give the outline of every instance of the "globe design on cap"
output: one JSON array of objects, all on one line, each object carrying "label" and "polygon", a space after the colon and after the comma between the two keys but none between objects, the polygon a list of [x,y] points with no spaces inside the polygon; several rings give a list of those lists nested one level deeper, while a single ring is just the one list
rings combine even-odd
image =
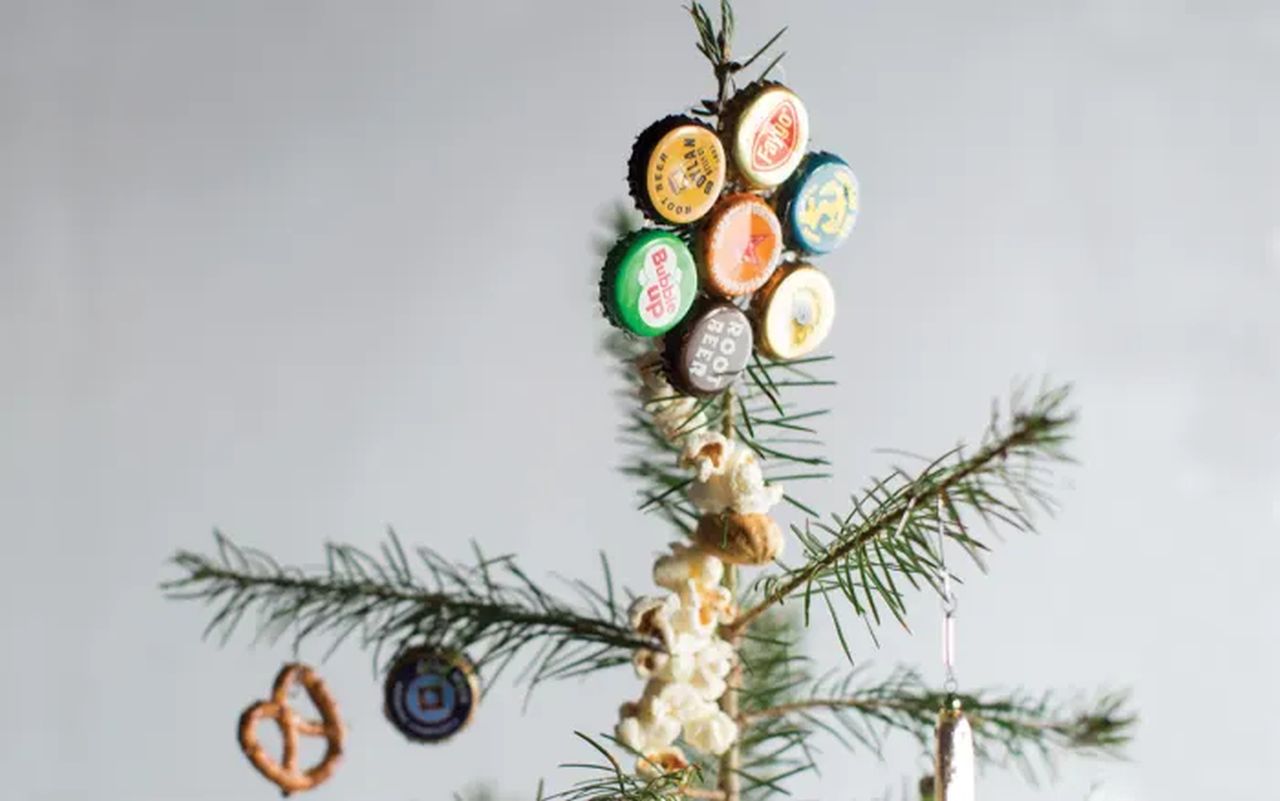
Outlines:
[{"label": "globe design on cap", "polygon": [[843,160],[831,154],[815,153],[806,158],[799,171],[783,189],[787,240],[799,249],[810,254],[824,254],[833,251],[847,239],[856,224],[858,213],[858,186],[856,176]]},{"label": "globe design on cap", "polygon": [[387,674],[384,690],[386,715],[395,727],[409,739],[421,742],[437,742],[448,738],[469,722],[477,700],[478,692],[474,669],[465,657],[424,647],[409,650],[399,658]]}]

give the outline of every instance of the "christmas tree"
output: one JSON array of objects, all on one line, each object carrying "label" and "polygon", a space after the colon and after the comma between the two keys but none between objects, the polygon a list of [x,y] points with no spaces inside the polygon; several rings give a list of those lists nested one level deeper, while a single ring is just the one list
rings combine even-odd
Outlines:
[{"label": "christmas tree", "polygon": [[[538,789],[539,799],[753,799],[785,794],[788,778],[820,768],[815,737],[874,751],[887,735],[904,735],[937,752],[936,772],[921,782],[922,796],[972,798],[969,759],[1034,770],[1060,750],[1113,755],[1125,744],[1134,721],[1123,694],[1099,692],[1087,703],[1066,704],[1053,692],[969,690],[950,673],[955,591],[949,559],[965,556],[979,565],[993,531],[1031,531],[1053,508],[1051,469],[1067,460],[1074,413],[1063,385],[1017,393],[993,412],[979,442],[928,458],[903,454],[903,466],[870,480],[843,509],[821,512],[803,499],[806,482],[831,479],[818,424],[827,411],[814,401],[838,373],[833,357],[815,354],[834,317],[834,295],[816,263],[850,235],[858,209],[856,179],[838,156],[804,152],[810,122],[797,95],[773,80],[782,30],[741,60],[734,59],[734,11],[723,0],[717,19],[696,1],[690,7],[700,52],[712,66],[715,93],[686,114],[662,119],[639,135],[630,164],[631,192],[647,222],[621,211],[605,259],[600,302],[618,330],[605,335],[605,351],[617,362],[629,405],[621,429],[627,451],[623,471],[637,482],[641,506],[675,540],[653,565],[654,588],[635,594],[615,587],[607,558],[597,582],[575,581],[567,594],[526,574],[512,556],[488,557],[477,544],[469,561],[446,556],[452,542],[408,547],[392,532],[377,554],[339,543],[327,545],[323,570],[292,568],[217,533],[214,554],[179,552],[172,561],[181,574],[165,585],[171,596],[206,601],[215,609],[206,631],[229,637],[247,619],[267,639],[326,640],[328,653],[349,640],[370,651],[386,678],[387,717],[412,740],[437,741],[463,727],[476,707],[481,679],[490,685],[508,670],[529,687],[630,664],[644,683],[613,720],[583,719],[583,727],[607,735],[580,735],[594,762],[567,790]],[[910,599],[936,593],[944,610],[944,681],[930,682],[923,668],[864,670],[855,622],[873,643],[881,625],[906,625]],[[259,718],[292,714],[266,704],[247,711],[241,727],[246,754],[288,793],[327,779],[334,763],[293,785],[296,742],[273,768],[252,734]],[[802,632],[826,618],[849,664],[818,667],[803,655]],[[300,732],[331,735],[331,757],[341,753],[341,728],[321,683],[305,668],[281,674],[304,683],[326,719]],[[413,683],[426,674],[444,677],[440,696]]]}]

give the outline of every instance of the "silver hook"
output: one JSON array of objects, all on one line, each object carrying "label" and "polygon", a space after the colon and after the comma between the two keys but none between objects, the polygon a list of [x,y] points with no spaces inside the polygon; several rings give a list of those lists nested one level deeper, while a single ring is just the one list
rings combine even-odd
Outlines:
[{"label": "silver hook", "polygon": [[955,615],[958,608],[958,603],[952,587],[950,574],[946,566],[945,551],[945,537],[943,517],[943,502],[942,491],[938,493],[936,507],[936,527],[938,542],[939,579],[941,586],[943,619],[942,634],[942,660],[945,673],[944,690],[949,694],[953,694],[959,689],[955,673]]}]

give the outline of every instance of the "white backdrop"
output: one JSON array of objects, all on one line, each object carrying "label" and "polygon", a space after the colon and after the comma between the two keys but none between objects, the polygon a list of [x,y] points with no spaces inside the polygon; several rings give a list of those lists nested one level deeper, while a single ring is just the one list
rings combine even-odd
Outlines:
[{"label": "white backdrop", "polygon": [[[240,708],[265,692],[285,649],[201,643],[202,609],[163,602],[156,587],[175,548],[208,548],[213,525],[288,560],[312,562],[326,537],[373,546],[390,523],[406,538],[461,556],[468,538],[523,553],[533,572],[589,573],[606,547],[625,582],[639,590],[666,532],[634,510],[630,484],[612,471],[617,418],[590,282],[599,212],[622,193],[626,153],[637,130],[709,90],[687,17],[674,2],[27,2],[0,0],[0,711],[0,795],[12,799],[265,800],[273,794],[240,757],[232,731]],[[1280,15],[1272,2],[1070,2],[740,3],[742,37],[749,44],[790,23],[786,77],[810,106],[817,145],[844,153],[862,179],[865,213],[850,245],[826,262],[843,307],[830,347],[841,358],[828,433],[841,478],[813,496],[832,509],[882,463],[877,446],[936,452],[980,431],[991,398],[1042,372],[1077,383],[1080,468],[1063,473],[1064,513],[1038,538],[1011,537],[962,591],[960,676],[967,685],[1133,686],[1144,719],[1128,763],[1064,761],[1058,782],[1030,789],[1017,776],[988,770],[979,787],[984,801],[1037,798],[1154,801],[1275,797],[1280,545],[1280,323]],[[560,787],[571,777],[555,764],[586,757],[570,730],[604,731],[637,682],[624,670],[542,689],[522,714],[520,688],[492,687],[472,729],[445,748],[409,747],[382,720],[369,657],[347,648],[322,666],[351,724],[347,762],[314,799],[438,799],[474,780],[491,779],[513,798],[528,798],[539,775]],[[823,778],[796,782],[799,798],[873,799],[915,780],[924,765],[915,746],[897,740],[883,762],[827,744]],[[912,612],[919,637],[888,630],[880,654],[862,637],[858,654],[884,665],[919,660],[934,672],[936,605],[920,597]],[[811,639],[815,656],[837,665],[837,646],[822,628]]]}]

